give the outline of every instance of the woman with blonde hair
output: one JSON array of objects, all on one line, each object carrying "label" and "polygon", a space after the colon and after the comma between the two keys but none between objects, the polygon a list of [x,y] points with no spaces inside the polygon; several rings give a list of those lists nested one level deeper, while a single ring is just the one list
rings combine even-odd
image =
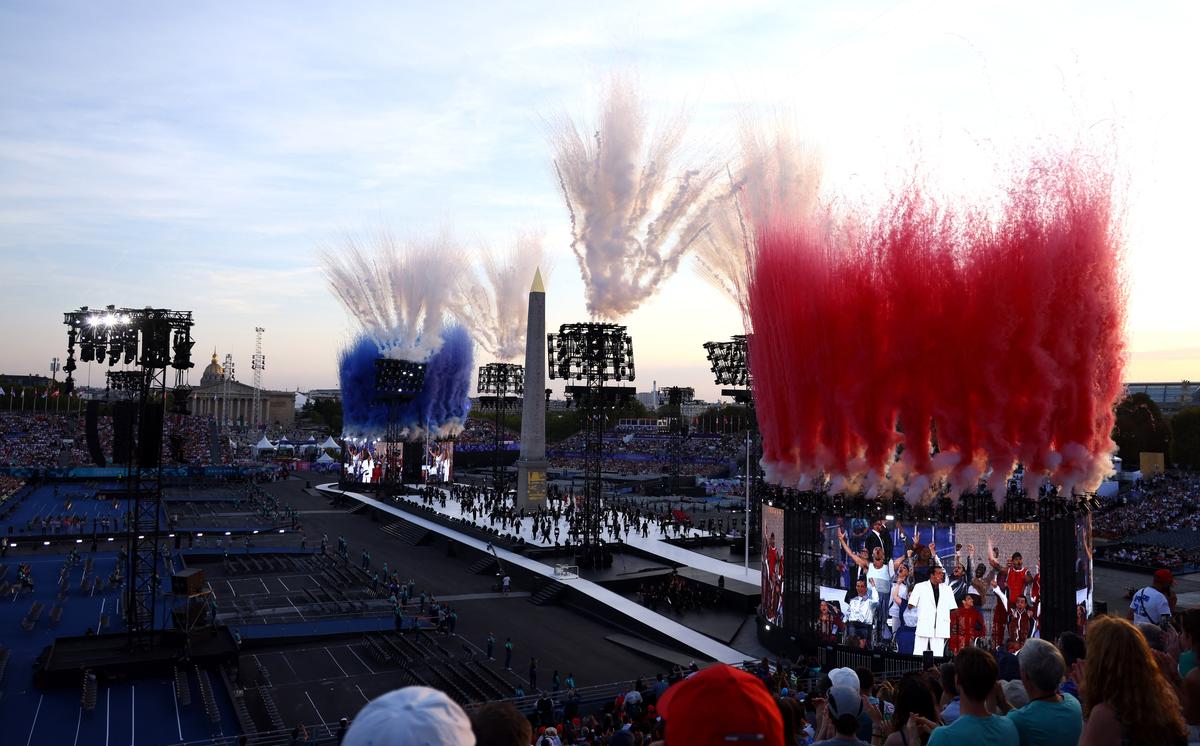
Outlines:
[{"label": "woman with blonde hair", "polygon": [[1081,690],[1085,723],[1078,746],[1170,746],[1186,744],[1188,732],[1176,692],[1164,677],[1143,635],[1130,622],[1119,618],[1106,616],[1094,619],[1089,626],[1086,642],[1086,660],[1075,663],[1083,668],[1083,685]]}]

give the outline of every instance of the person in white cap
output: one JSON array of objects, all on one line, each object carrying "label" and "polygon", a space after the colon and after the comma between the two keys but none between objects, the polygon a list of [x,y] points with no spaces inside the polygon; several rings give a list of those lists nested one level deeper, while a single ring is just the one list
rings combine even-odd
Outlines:
[{"label": "person in white cap", "polygon": [[360,710],[346,734],[341,746],[475,746],[476,740],[468,717],[462,708],[441,691],[424,686],[411,686],[389,692],[371,701]]}]

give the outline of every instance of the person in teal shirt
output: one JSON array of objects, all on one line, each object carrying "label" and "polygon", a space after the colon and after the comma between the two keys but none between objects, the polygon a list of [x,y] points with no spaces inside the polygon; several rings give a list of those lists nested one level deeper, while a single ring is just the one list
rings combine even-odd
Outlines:
[{"label": "person in teal shirt", "polygon": [[927,746],[954,746],[958,744],[975,744],[991,746],[1019,746],[1020,742],[1016,725],[1007,717],[992,715],[987,708],[986,700],[996,687],[998,670],[994,657],[986,651],[976,647],[966,647],[957,654],[954,660],[956,685],[960,696],[960,716],[953,724],[933,729]]},{"label": "person in teal shirt", "polygon": [[[1017,655],[1021,679],[1029,698],[1029,704],[1008,712],[1008,717],[1016,726],[1020,740],[1020,746],[1056,746],[1078,743],[1083,726],[1081,705],[1075,697],[1058,692],[1066,671],[1065,662],[1060,652],[1053,644],[1033,637],[1025,643]],[[1009,707],[1002,699],[997,704],[1002,711]]]}]

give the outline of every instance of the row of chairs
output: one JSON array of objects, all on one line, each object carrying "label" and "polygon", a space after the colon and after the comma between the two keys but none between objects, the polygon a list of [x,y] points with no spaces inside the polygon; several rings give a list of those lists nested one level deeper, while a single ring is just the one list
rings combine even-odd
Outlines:
[{"label": "row of chairs", "polygon": [[183,668],[176,667],[174,670],[174,692],[179,705],[187,707],[191,702],[191,692],[186,672]]},{"label": "row of chairs", "polygon": [[201,698],[206,715],[210,723],[215,726],[219,725],[220,719],[220,715],[216,703],[208,673],[196,666],[194,670],[199,683]]}]

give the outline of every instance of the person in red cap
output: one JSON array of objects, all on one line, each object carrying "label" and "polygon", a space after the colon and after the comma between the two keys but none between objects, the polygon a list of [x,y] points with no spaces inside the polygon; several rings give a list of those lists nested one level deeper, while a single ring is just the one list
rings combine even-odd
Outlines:
[{"label": "person in red cap", "polygon": [[1170,570],[1163,568],[1154,573],[1152,584],[1140,590],[1133,596],[1127,616],[1134,624],[1145,623],[1157,625],[1161,623],[1164,617],[1170,617],[1174,612],[1176,598],[1172,588],[1175,581]]},{"label": "person in red cap", "polygon": [[669,746],[729,746],[740,743],[753,744],[757,746],[783,746],[783,722],[779,709],[763,682],[753,675],[724,664],[715,664],[689,676],[666,690],[658,704],[659,715],[665,720],[664,745]]}]

